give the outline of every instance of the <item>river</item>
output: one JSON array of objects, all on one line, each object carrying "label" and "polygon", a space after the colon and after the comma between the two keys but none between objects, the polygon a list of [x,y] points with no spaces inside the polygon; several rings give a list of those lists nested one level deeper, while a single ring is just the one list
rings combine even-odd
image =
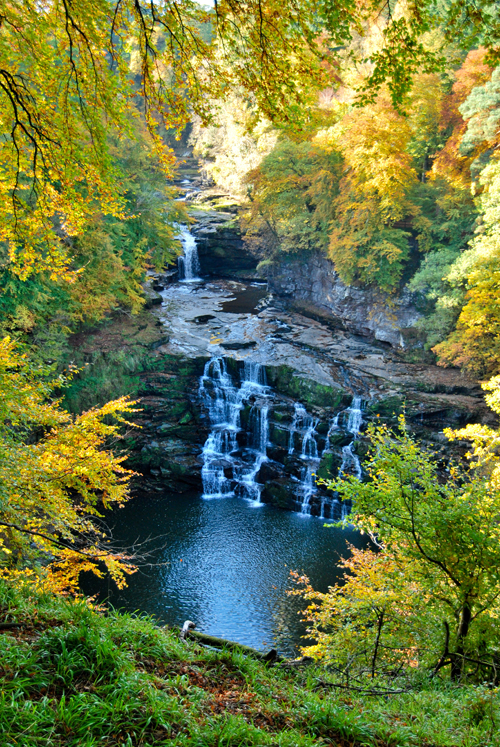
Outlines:
[{"label": "river", "polygon": [[184,249],[177,282],[155,276],[162,303],[153,312],[168,335],[157,351],[159,367],[145,387],[141,468],[155,482],[152,490],[139,494],[111,518],[114,539],[124,547],[137,547],[146,556],[125,590],[100,589],[115,607],[152,614],[163,624],[179,626],[192,619],[198,630],[264,650],[273,647],[288,655],[295,654],[306,630],[299,614],[305,602],[289,595],[291,570],[306,574],[320,592],[339,581],[338,559],[348,553],[348,543],[361,547],[367,540],[349,528],[327,528],[324,521],[347,513],[332,493],[316,486],[316,475],[331,477],[345,472],[361,476],[360,457],[363,453],[363,422],[381,416],[394,424],[405,396],[407,417],[415,432],[428,438],[450,423],[463,421],[477,401],[458,392],[462,382],[445,381],[435,367],[407,364],[385,347],[307,317],[280,303],[254,275],[253,279],[205,277],[197,254],[195,236],[185,227],[181,233]]}]

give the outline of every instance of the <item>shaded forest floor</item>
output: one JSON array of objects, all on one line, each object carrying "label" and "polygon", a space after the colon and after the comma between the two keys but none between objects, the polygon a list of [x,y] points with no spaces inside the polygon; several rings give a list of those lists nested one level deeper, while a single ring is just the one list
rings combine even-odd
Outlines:
[{"label": "shaded forest floor", "polygon": [[414,745],[485,747],[500,744],[497,726],[498,694],[483,687],[451,687],[447,683],[423,681],[409,693],[382,697],[369,697],[323,687],[319,684],[325,673],[313,668],[298,671],[275,666],[271,668],[239,652],[217,651],[179,640],[179,631],[159,628],[148,618],[92,610],[83,602],[69,602],[29,590],[18,591],[0,581],[0,744],[4,747],[66,746],[91,747],[156,747],[160,745],[188,745],[195,747],[262,745],[281,747],[305,747],[322,744],[343,747]]}]

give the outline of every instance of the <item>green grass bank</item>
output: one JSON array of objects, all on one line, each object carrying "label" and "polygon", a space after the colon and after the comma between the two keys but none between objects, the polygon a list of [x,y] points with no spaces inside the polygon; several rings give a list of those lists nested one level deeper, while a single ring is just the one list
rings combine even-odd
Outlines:
[{"label": "green grass bank", "polygon": [[92,610],[83,601],[67,601],[26,588],[18,590],[0,580],[0,744],[4,747],[116,747],[157,747],[161,745],[200,747],[259,745],[278,747],[308,747],[316,744],[343,747],[399,745],[488,747],[500,744],[498,728],[498,693],[485,687],[453,687],[443,682],[422,679],[410,693],[374,697],[320,685],[332,675],[315,667],[299,670],[265,665],[251,657],[229,650],[218,651],[180,640],[179,631],[160,628],[149,618]]}]

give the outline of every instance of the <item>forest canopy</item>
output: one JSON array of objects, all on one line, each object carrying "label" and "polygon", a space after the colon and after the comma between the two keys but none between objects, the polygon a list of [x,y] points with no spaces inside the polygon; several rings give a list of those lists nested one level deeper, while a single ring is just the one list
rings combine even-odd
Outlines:
[{"label": "forest canopy", "polygon": [[168,175],[175,159],[161,136],[162,128],[181,130],[195,111],[205,121],[210,119],[209,97],[221,97],[236,87],[255,99],[258,110],[277,123],[288,123],[298,130],[311,118],[311,104],[319,87],[329,84],[330,73],[347,44],[350,56],[366,61],[364,52],[351,42],[362,38],[369,23],[381,24],[382,42],[370,57],[370,72],[357,91],[363,101],[371,101],[386,83],[394,105],[401,105],[416,71],[438,69],[443,63],[441,52],[423,44],[422,35],[440,25],[446,38],[458,34],[465,48],[480,42],[487,47],[490,61],[497,59],[500,35],[497,5],[493,2],[436,4],[430,1],[403,4],[395,10],[391,3],[368,0],[354,4],[350,0],[306,2],[219,1],[211,11],[190,0],[168,2],[57,0],[41,5],[17,0],[1,3],[0,78],[2,144],[0,148],[2,203],[0,240],[5,244],[5,262],[22,278],[44,270],[54,275],[70,272],[68,242],[82,231],[95,210],[119,217],[126,216],[122,167],[113,159],[109,136],[134,137],[137,118],[144,118],[162,168]]},{"label": "forest canopy", "polygon": [[[171,183],[176,169],[175,142],[195,116],[203,126],[215,122],[228,101],[238,100],[246,133],[273,131],[267,155],[245,178],[248,196],[247,230],[268,237],[269,262],[284,252],[323,251],[344,282],[375,286],[391,295],[407,285],[421,298],[423,344],[437,352],[441,361],[488,373],[498,371],[497,234],[500,12],[496,2],[304,0],[217,0],[211,8],[189,0],[146,3],[139,0],[55,0],[44,3],[0,0],[0,211],[2,379],[7,388],[1,445],[6,489],[2,511],[11,536],[2,551],[36,564],[41,553],[51,553],[62,572],[60,588],[73,587],[83,562],[98,569],[102,560],[121,584],[129,560],[101,550],[94,518],[100,503],[118,503],[127,496],[128,477],[107,446],[116,432],[108,417],[131,411],[131,402],[122,399],[73,418],[54,399],[49,370],[38,370],[9,337],[30,342],[30,357],[62,363],[65,338],[84,324],[96,324],[117,310],[135,314],[145,302],[142,285],[149,269],[163,269],[179,252],[178,223],[187,217]],[[81,519],[72,497],[82,495],[87,518]],[[36,500],[44,503],[44,510],[26,519]],[[73,483],[66,474],[81,469],[85,476]],[[63,475],[51,472],[58,461],[67,465]],[[76,549],[77,534],[85,534],[84,550]],[[52,493],[46,487],[44,473],[58,486]],[[20,482],[15,468],[24,464]]]}]

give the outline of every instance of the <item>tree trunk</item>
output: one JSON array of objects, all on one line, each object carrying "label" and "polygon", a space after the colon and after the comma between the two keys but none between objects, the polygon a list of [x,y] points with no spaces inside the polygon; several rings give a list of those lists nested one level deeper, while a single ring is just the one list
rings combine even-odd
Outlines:
[{"label": "tree trunk", "polygon": [[460,679],[462,674],[464,665],[465,643],[469,630],[472,617],[472,611],[468,602],[465,601],[461,614],[457,635],[456,651],[452,661],[451,672],[451,678],[454,682]]}]

